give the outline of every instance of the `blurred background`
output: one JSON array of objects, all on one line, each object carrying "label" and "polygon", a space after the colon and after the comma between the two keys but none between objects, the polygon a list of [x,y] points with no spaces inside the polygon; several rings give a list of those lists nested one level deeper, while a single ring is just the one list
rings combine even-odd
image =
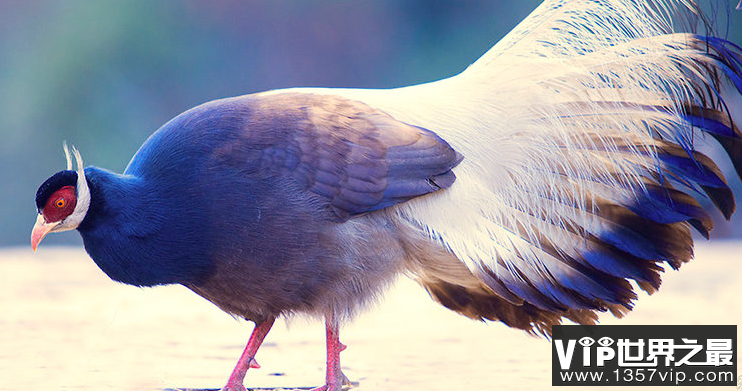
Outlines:
[{"label": "blurred background", "polygon": [[[86,163],[121,172],[143,141],[162,124],[182,111],[209,100],[284,87],[307,86],[388,88],[420,83],[455,75],[474,61],[537,6],[538,0],[502,1],[437,0],[291,1],[283,0],[261,1],[230,0],[210,1],[29,1],[0,0],[0,179],[3,204],[0,208],[0,246],[27,245],[36,214],[34,199],[36,188],[49,176],[65,167],[61,145],[64,140],[80,149]],[[730,223],[718,223],[714,237],[742,236],[742,218],[738,217]],[[742,13],[732,13],[728,38],[742,44]],[[79,235],[71,233],[46,237],[44,245],[81,243]]]}]

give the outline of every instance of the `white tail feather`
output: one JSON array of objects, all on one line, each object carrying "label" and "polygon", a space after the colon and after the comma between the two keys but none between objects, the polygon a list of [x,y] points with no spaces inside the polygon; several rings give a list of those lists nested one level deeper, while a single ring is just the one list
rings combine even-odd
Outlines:
[{"label": "white tail feather", "polygon": [[[612,222],[594,214],[599,203],[625,204],[643,194],[647,186],[664,173],[657,149],[672,147],[658,142],[658,138],[690,149],[702,133],[682,116],[689,104],[720,111],[724,103],[711,89],[727,82],[715,72],[719,60],[709,56],[704,43],[691,34],[674,33],[671,18],[674,11],[696,12],[692,1],[547,0],[500,42],[458,76],[432,83],[389,90],[322,89],[293,89],[306,92],[339,95],[360,101],[386,112],[401,121],[434,131],[466,158],[455,170],[458,179],[452,188],[404,203],[393,209],[399,217],[424,230],[433,239],[442,244],[478,275],[488,268],[509,287],[525,281],[589,285],[589,279],[544,252],[540,245],[547,243],[563,254],[586,241],[564,232],[578,228],[595,236],[615,228]],[[730,100],[740,102],[739,92],[730,89]],[[673,227],[683,238],[687,225]]]}]

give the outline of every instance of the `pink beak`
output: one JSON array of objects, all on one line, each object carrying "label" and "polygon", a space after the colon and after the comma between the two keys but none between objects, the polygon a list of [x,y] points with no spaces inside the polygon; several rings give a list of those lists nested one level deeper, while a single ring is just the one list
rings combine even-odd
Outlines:
[{"label": "pink beak", "polygon": [[45,219],[43,215],[39,214],[37,218],[36,222],[33,228],[31,238],[31,246],[34,252],[36,251],[38,246],[45,236],[55,228],[60,222],[46,223]]}]

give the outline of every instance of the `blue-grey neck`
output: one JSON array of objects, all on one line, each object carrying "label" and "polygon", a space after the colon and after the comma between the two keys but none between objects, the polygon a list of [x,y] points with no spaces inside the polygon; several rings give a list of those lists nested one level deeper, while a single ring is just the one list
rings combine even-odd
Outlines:
[{"label": "blue-grey neck", "polygon": [[82,236],[86,250],[100,268],[112,279],[125,283],[140,286],[148,286],[173,283],[196,283],[210,275],[210,264],[204,242],[199,236],[197,208],[193,208],[193,201],[186,197],[174,197],[166,192],[179,193],[181,189],[161,189],[146,179],[135,176],[118,174],[95,167],[87,167],[85,171],[91,192],[91,204],[85,219],[78,228]]}]

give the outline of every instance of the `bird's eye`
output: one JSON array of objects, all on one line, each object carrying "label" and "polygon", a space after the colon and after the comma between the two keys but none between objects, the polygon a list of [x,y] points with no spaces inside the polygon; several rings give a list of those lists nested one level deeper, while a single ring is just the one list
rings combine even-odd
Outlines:
[{"label": "bird's eye", "polygon": [[65,199],[61,198],[56,201],[56,206],[59,208],[64,208],[66,205],[67,204]]}]

